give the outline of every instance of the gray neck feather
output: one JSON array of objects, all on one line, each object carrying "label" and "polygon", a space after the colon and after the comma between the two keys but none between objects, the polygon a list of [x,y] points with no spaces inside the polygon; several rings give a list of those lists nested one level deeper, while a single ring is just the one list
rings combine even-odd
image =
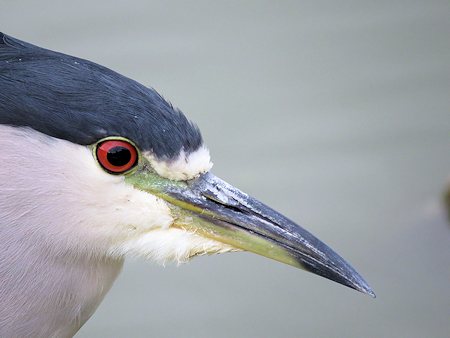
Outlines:
[{"label": "gray neck feather", "polygon": [[[5,224],[0,224],[0,337],[4,338],[13,337],[72,337],[93,313],[111,286],[123,266],[123,260],[104,259],[80,256],[64,257],[55,257],[45,247],[45,243],[31,234],[27,235],[20,226]],[[26,236],[16,236],[21,233]]]}]

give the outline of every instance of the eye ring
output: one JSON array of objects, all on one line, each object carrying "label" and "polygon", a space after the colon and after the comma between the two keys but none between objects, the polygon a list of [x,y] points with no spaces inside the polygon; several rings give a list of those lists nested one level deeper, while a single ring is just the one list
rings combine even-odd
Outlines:
[{"label": "eye ring", "polygon": [[138,161],[138,152],[135,146],[129,141],[121,139],[107,139],[98,143],[96,149],[96,157],[98,162],[103,169],[109,173],[114,174],[123,174],[129,171],[134,167],[135,167]]}]

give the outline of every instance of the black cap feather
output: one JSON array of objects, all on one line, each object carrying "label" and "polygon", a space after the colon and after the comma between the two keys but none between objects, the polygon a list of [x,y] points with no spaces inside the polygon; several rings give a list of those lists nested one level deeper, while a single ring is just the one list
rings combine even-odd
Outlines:
[{"label": "black cap feather", "polygon": [[91,144],[107,136],[123,136],[135,142],[142,151],[152,151],[154,155],[161,159],[173,159],[183,150],[188,154],[202,146],[202,137],[197,127],[185,117],[183,113],[161,97],[155,90],[146,87],[109,69],[89,61],[41,48],[0,33],[0,124],[29,127],[51,136],[83,145]]}]

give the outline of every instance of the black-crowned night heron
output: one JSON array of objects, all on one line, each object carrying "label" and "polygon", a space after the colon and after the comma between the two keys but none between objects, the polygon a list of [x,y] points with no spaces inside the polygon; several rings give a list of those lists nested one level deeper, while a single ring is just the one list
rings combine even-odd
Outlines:
[{"label": "black-crowned night heron", "polygon": [[373,291],[353,268],[321,241],[285,217],[211,174],[210,156],[197,127],[153,90],[92,62],[37,47],[0,33],[0,337],[71,337],[94,312],[120,271],[125,255],[141,256],[157,262],[175,261],[182,262],[197,255],[246,250],[307,270],[373,296]]}]

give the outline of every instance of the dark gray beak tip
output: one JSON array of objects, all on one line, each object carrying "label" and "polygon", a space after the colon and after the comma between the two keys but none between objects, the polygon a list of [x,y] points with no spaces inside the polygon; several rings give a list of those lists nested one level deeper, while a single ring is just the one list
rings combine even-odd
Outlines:
[{"label": "dark gray beak tip", "polygon": [[357,283],[353,283],[350,287],[354,289],[370,296],[375,299],[376,297],[376,295],[373,290],[361,276],[357,276],[360,278],[356,281],[355,282]]},{"label": "dark gray beak tip", "polygon": [[360,274],[348,263],[341,257],[324,244],[320,242],[320,246],[326,253],[326,259],[322,261],[318,261],[317,259],[312,259],[312,257],[304,256],[297,257],[298,261],[304,269],[310,272],[321,276],[343,285],[372,297],[373,298],[377,298],[373,290]]},{"label": "dark gray beak tip", "polygon": [[373,290],[363,278],[352,268],[353,272],[350,276],[350,278],[346,278],[346,283],[341,283],[362,293],[366,294],[372,297],[372,298],[376,298],[376,294]]},{"label": "dark gray beak tip", "polygon": [[370,296],[375,299],[376,297],[376,295],[372,288],[364,281],[364,286],[362,290],[358,290]]}]

